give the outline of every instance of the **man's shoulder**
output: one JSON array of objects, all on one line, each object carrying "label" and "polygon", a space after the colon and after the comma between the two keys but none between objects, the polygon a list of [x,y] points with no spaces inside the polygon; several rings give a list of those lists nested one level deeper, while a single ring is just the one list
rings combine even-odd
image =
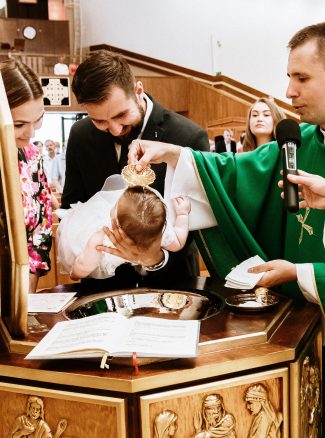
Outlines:
[{"label": "man's shoulder", "polygon": [[318,125],[315,125],[307,123],[302,123],[299,125],[300,127],[302,137],[306,138],[307,137],[312,137],[318,129],[319,128]]},{"label": "man's shoulder", "polygon": [[71,132],[75,132],[87,130],[93,128],[94,126],[91,120],[88,116],[86,116],[79,120],[74,123],[71,128]]},{"label": "man's shoulder", "polygon": [[162,117],[163,121],[170,124],[176,125],[180,127],[190,127],[197,130],[204,130],[200,126],[188,118],[174,111],[168,109],[164,107],[153,99],[153,110],[151,116],[154,120],[157,116]]},{"label": "man's shoulder", "polygon": [[95,148],[97,144],[100,148],[103,144],[109,141],[109,134],[106,132],[98,130],[93,123],[89,117],[86,117],[74,123],[71,128],[68,141],[68,149],[72,147],[79,149],[88,148],[90,144]]}]

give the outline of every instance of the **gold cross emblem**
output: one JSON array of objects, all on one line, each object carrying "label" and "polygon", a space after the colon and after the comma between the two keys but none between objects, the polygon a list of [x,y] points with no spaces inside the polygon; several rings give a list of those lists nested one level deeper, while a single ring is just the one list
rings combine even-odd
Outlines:
[{"label": "gold cross emblem", "polygon": [[308,225],[305,223],[310,212],[310,208],[306,208],[306,210],[304,216],[301,214],[296,215],[298,222],[302,225],[300,234],[299,239],[299,245],[301,244],[303,237],[304,230],[308,231],[307,232],[310,236],[313,235],[313,227]]}]

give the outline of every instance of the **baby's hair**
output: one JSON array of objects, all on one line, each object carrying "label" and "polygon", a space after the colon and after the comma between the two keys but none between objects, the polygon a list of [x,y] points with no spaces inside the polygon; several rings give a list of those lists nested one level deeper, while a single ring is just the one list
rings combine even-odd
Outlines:
[{"label": "baby's hair", "polygon": [[144,249],[148,249],[156,239],[161,238],[163,230],[165,226],[167,213],[165,204],[157,194],[145,187],[139,186],[133,186],[126,189],[118,202],[117,211],[117,218],[119,226],[123,229],[128,236],[133,239],[138,246]]}]

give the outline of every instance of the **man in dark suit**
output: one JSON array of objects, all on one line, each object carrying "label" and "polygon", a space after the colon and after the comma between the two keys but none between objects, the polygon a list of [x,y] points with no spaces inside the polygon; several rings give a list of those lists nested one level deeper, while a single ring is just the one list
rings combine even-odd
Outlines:
[{"label": "man in dark suit", "polygon": [[[208,151],[209,145],[207,133],[188,119],[161,106],[145,93],[141,82],[135,79],[127,62],[119,55],[103,50],[95,53],[79,66],[73,78],[72,88],[77,100],[84,108],[89,116],[75,123],[70,132],[66,155],[66,176],[62,199],[62,208],[69,208],[71,204],[79,201],[84,202],[101,189],[107,177],[120,172],[127,163],[128,145],[136,138],[166,142]],[[155,280],[155,282],[174,276],[178,278],[199,275],[198,254],[195,244],[190,236],[184,249],[177,253],[170,253],[168,262],[164,268],[151,272],[161,264],[154,263],[154,266],[144,266],[149,275],[142,276],[130,265],[123,265],[117,269],[115,277],[105,280],[107,288],[121,288],[147,284]],[[153,164],[152,168],[156,174],[156,181],[151,185],[163,195],[166,164]]]},{"label": "man in dark suit", "polygon": [[231,152],[235,153],[236,151],[236,142],[230,138],[232,134],[229,129],[225,129],[224,132],[223,136],[219,136],[221,135],[215,137],[215,152],[219,153],[224,152]]}]

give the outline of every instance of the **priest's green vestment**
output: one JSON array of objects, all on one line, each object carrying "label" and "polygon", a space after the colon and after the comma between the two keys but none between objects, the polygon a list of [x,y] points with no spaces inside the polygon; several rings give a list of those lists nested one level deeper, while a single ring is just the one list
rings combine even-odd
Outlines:
[{"label": "priest's green vestment", "polygon": [[[293,263],[313,263],[315,287],[325,310],[325,253],[323,238],[325,211],[313,209],[301,209],[296,213],[290,213],[285,210],[277,183],[281,178],[280,171],[282,167],[282,154],[276,142],[272,142],[262,146],[251,152],[236,154],[227,153],[219,154],[192,151],[198,172],[214,214],[219,226],[196,232],[196,240],[210,274],[225,277],[233,267],[247,258],[258,254],[265,260],[284,259]],[[308,172],[325,176],[325,146],[323,137],[317,125],[301,124],[302,143],[297,152],[297,167]],[[282,292],[296,298],[303,296],[296,281],[282,285]]]}]

